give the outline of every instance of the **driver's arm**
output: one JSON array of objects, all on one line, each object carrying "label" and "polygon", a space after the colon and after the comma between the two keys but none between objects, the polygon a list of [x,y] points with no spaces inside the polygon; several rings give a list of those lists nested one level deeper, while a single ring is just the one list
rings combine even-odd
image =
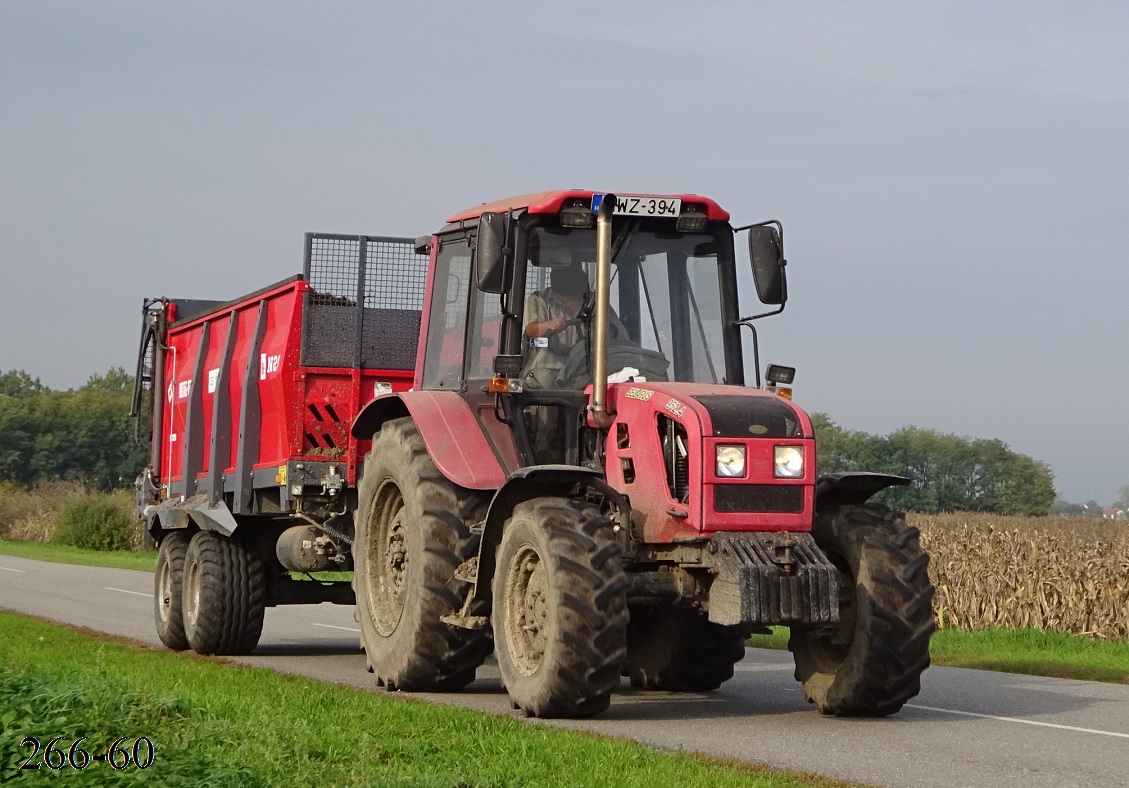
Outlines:
[{"label": "driver's arm", "polygon": [[535,320],[528,323],[525,328],[526,335],[530,337],[540,337],[544,336],[551,331],[562,328],[566,322],[564,318],[560,317],[542,321]]},{"label": "driver's arm", "polygon": [[525,315],[529,322],[525,326],[524,333],[529,337],[542,337],[549,332],[563,327],[566,321],[563,317],[548,318],[549,309],[543,296],[539,292],[534,292],[526,299]]}]

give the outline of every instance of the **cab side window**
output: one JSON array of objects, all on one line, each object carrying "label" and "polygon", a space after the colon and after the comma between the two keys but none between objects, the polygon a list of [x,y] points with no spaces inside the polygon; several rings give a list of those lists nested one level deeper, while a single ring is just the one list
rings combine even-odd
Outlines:
[{"label": "cab side window", "polygon": [[430,316],[422,379],[424,389],[459,390],[463,380],[467,309],[470,290],[471,254],[469,239],[453,239],[442,241],[437,255],[436,266],[429,309]]}]

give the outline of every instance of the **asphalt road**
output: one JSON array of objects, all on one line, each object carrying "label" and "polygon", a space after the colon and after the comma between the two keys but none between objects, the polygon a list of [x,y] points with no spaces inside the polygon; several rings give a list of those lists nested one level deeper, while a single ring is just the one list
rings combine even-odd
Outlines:
[{"label": "asphalt road", "polygon": [[[690,750],[817,773],[876,786],[978,786],[1129,786],[1129,686],[934,667],[923,676],[923,692],[898,714],[881,720],[824,718],[805,702],[786,652],[750,649],[732,680],[713,693],[638,692],[624,686],[607,713],[591,721],[535,722],[631,738],[661,748]],[[152,624],[152,575],[142,572],[48,563],[0,555],[0,607],[152,643],[158,642]],[[327,605],[268,608],[262,641],[254,654],[236,661],[378,692],[365,668],[352,608]],[[499,683],[496,667],[489,661],[465,693],[414,695],[506,716],[515,716]]]}]

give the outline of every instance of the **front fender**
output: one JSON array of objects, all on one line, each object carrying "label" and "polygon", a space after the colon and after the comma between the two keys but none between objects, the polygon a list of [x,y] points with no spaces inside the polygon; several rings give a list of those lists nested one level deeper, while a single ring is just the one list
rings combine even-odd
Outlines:
[{"label": "front fender", "polygon": [[492,499],[483,528],[478,565],[472,599],[476,601],[489,600],[491,596],[491,582],[495,569],[495,553],[500,542],[504,526],[516,506],[524,501],[543,496],[570,497],[578,486],[599,485],[603,492],[603,476],[600,472],[587,468],[569,465],[542,465],[521,468],[509,476]]},{"label": "front fender", "polygon": [[869,472],[855,472],[831,474],[817,479],[815,490],[815,508],[817,513],[831,507],[845,505],[861,505],[878,492],[888,487],[909,485],[911,480],[905,477]]},{"label": "front fender", "polygon": [[433,463],[447,479],[464,488],[478,490],[498,490],[506,480],[505,472],[469,405],[458,392],[426,391],[411,391],[377,397],[359,412],[350,428],[353,436],[359,439],[370,439],[388,420],[409,416],[421,434]]}]

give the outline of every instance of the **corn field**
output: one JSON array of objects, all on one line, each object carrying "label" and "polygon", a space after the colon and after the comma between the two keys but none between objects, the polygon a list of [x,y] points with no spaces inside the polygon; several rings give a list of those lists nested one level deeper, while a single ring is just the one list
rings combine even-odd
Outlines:
[{"label": "corn field", "polygon": [[931,555],[930,576],[938,589],[933,608],[939,627],[975,630],[991,627],[1012,628],[1029,627],[1108,638],[1129,639],[1129,522],[1121,521],[1051,517],[1015,517],[970,513],[922,515],[910,513],[906,519],[921,530],[922,544]]}]

